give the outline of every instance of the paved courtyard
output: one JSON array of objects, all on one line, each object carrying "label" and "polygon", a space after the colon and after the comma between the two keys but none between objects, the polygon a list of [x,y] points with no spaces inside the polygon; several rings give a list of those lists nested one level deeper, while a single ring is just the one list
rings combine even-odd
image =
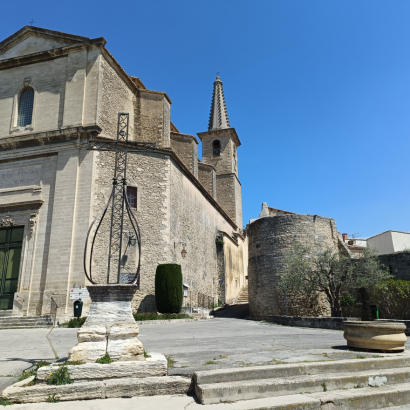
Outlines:
[{"label": "paved courtyard", "polygon": [[[254,321],[226,318],[217,318],[208,320],[199,320],[194,322],[140,325],[140,339],[148,352],[160,352],[166,355],[172,355],[175,360],[174,367],[169,370],[169,374],[191,374],[195,371],[227,367],[238,367],[268,364],[353,358],[357,356],[372,357],[375,353],[351,351],[346,348],[343,331],[289,327]],[[36,329],[8,329],[0,330],[0,390],[13,383],[18,375],[38,360],[56,361],[56,356],[61,360],[67,358],[69,349],[76,344],[76,329],[57,328],[53,329],[38,328]]]}]

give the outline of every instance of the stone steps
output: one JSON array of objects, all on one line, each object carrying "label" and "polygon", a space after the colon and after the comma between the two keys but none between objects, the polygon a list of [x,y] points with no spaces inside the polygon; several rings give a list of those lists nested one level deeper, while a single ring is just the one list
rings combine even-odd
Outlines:
[{"label": "stone steps", "polygon": [[[331,362],[302,363],[298,364],[264,366],[242,369],[222,369],[194,373],[195,392],[200,402],[206,405],[237,402],[242,404],[237,409],[258,409],[281,408],[275,407],[278,399],[280,403],[287,403],[286,397],[293,401],[291,396],[300,395],[307,396],[306,406],[301,408],[323,408],[322,398],[341,396],[347,404],[351,399],[352,405],[346,408],[356,409],[363,408],[359,399],[357,393],[376,392],[383,388],[386,393],[400,389],[405,397],[409,397],[410,404],[410,384],[405,383],[410,380],[410,357],[403,356],[377,359],[365,359],[343,360]],[[399,398],[396,400],[384,402],[383,407],[402,405]],[[378,408],[377,403],[373,401],[369,409]],[[320,401],[310,404],[311,398],[315,398]],[[258,400],[263,402],[259,408]],[[318,402],[320,407],[315,407]]]},{"label": "stone steps", "polygon": [[0,329],[15,328],[40,327],[48,327],[53,325],[53,319],[48,314],[43,316],[36,316],[32,317],[26,316],[10,316],[0,317]]},{"label": "stone steps", "polygon": [[246,286],[242,291],[236,303],[236,304],[249,303],[248,290],[248,286]]},{"label": "stone steps", "polygon": [[227,401],[234,401],[254,399],[289,395],[301,393],[310,393],[367,387],[368,386],[377,387],[386,383],[393,384],[403,383],[410,380],[410,367],[404,368],[345,373],[337,373],[316,375],[296,376],[285,378],[259,379],[253,380],[221,383],[200,385],[196,387],[196,394],[201,403],[206,404],[213,404],[221,402],[221,399]]},{"label": "stone steps", "polygon": [[209,405],[205,405],[203,409],[222,410],[287,410],[291,409],[304,410],[326,410],[347,409],[352,410],[356,409],[365,410],[371,410],[405,405],[410,403],[410,383],[405,383],[398,385],[384,386],[377,388],[368,387],[351,390],[345,390],[319,393],[305,394],[300,394],[261,399],[249,400],[237,402],[226,402],[218,404]]}]

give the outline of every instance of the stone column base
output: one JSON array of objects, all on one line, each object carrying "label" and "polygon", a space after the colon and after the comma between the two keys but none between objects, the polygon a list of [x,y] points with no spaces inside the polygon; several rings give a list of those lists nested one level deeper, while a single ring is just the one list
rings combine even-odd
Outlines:
[{"label": "stone column base", "polygon": [[134,294],[137,289],[137,285],[93,285],[87,286],[91,300],[90,312],[85,323],[77,332],[78,344],[69,351],[69,361],[80,361],[88,363],[95,361],[108,353],[113,361],[125,361],[144,360],[143,349],[142,343],[137,338],[139,332],[139,328],[132,315],[131,302]]}]

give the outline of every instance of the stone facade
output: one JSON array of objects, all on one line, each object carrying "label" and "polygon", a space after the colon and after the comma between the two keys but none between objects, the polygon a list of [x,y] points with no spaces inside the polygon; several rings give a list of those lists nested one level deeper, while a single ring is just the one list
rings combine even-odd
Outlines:
[{"label": "stone facade", "polygon": [[[287,254],[292,252],[296,244],[309,245],[313,251],[329,249],[338,250],[340,241],[334,219],[313,215],[288,214],[259,218],[249,225],[247,231],[249,242],[248,250],[249,254],[249,264],[248,268],[249,282],[249,293],[250,315],[254,318],[265,318],[270,315],[285,315],[285,307],[284,292],[278,288],[279,277],[278,273],[283,265],[284,258]],[[296,295],[288,295],[288,302],[289,316],[330,316],[330,308],[326,298],[323,294],[308,300]]]},{"label": "stone facade", "polygon": [[[139,78],[127,75],[107,49],[103,38],[91,39],[27,26],[0,44],[0,229],[11,225],[25,227],[18,288],[14,296],[14,314],[40,315],[49,313],[54,300],[58,305],[58,315],[72,315],[72,302],[69,298],[69,291],[74,285],[87,286],[83,268],[84,243],[89,225],[104,207],[110,195],[114,161],[113,153],[88,151],[87,142],[92,138],[116,139],[118,112],[129,112],[129,140],[156,142],[156,152],[128,153],[128,185],[137,189],[136,215],[140,225],[142,239],[140,288],[132,301],[134,311],[155,311],[154,292],[154,277],[158,263],[172,262],[181,263],[185,282],[189,284],[191,294],[201,293],[230,304],[238,295],[245,281],[246,269],[245,239],[241,235],[242,222],[240,184],[237,175],[236,149],[239,141],[233,128],[225,131],[231,165],[201,163],[198,159],[196,137],[179,132],[170,122],[171,99],[163,92],[147,90]],[[104,282],[106,276],[109,224],[109,218],[103,221],[96,242],[92,266],[94,278]],[[34,89],[33,122],[23,127],[17,126],[19,95],[27,86]],[[127,244],[130,226],[126,217],[121,275],[134,272],[138,254],[136,248]],[[229,174],[226,190],[220,190],[219,200],[217,175]],[[218,249],[216,238],[221,235],[225,238],[222,248]],[[187,253],[184,259],[181,254],[183,248]]]}]

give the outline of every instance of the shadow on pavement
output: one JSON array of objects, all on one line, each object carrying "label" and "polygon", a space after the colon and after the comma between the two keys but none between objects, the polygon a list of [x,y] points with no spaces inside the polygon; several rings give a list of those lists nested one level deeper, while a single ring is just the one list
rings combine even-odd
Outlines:
[{"label": "shadow on pavement", "polygon": [[215,317],[218,318],[227,318],[246,319],[249,315],[249,304],[247,303],[248,304],[243,304],[233,305],[226,307],[220,308],[216,310],[213,310],[210,314]]}]

